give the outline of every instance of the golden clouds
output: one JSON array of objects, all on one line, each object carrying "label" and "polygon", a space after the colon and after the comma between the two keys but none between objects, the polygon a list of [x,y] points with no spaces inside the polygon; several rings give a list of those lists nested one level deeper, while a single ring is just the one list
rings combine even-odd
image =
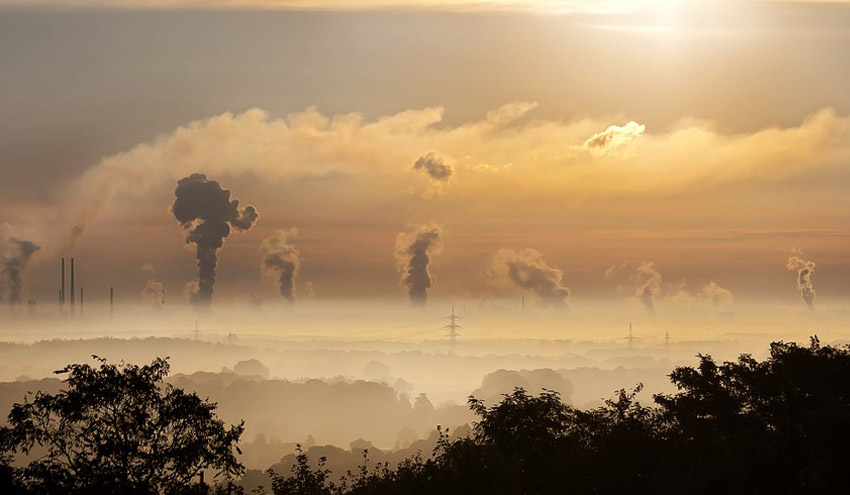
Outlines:
[{"label": "golden clouds", "polygon": [[623,126],[611,125],[605,130],[595,134],[584,143],[584,148],[602,153],[608,152],[626,144],[643,134],[645,130],[645,125],[639,124],[633,121],[630,121]]},{"label": "golden clouds", "polygon": [[[633,122],[619,127],[597,119],[571,122],[529,119],[527,114],[535,104],[521,103],[506,105],[487,114],[483,119],[455,126],[440,126],[443,108],[413,109],[368,121],[358,112],[327,117],[313,107],[283,118],[274,118],[258,108],[236,115],[227,113],[180,127],[170,134],[107,158],[90,168],[71,189],[69,224],[84,225],[117,193],[143,193],[166,178],[177,178],[199,171],[223,177],[254,173],[266,181],[287,181],[340,174],[355,182],[367,198],[387,194],[389,186],[397,192],[414,189],[421,180],[410,172],[410,164],[430,151],[453,157],[451,201],[482,203],[560,198],[566,205],[621,196],[641,198],[668,195],[742,181],[777,181],[822,167],[834,166],[849,156],[848,119],[827,108],[815,113],[796,127],[770,128],[732,136],[716,133],[708,122],[687,121],[664,133],[644,132],[643,126]],[[595,153],[599,147],[621,150],[616,153]]]}]

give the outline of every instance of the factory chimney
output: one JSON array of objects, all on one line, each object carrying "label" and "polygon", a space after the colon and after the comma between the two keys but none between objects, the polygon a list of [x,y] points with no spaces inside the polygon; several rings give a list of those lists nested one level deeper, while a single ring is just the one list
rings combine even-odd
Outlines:
[{"label": "factory chimney", "polygon": [[75,266],[74,259],[75,258],[71,257],[70,272],[70,313],[73,318],[75,311]]},{"label": "factory chimney", "polygon": [[80,287],[80,313],[80,317],[82,318],[84,314],[84,291],[83,287]]},{"label": "factory chimney", "polygon": [[109,291],[110,319],[112,319],[114,314],[113,310],[114,306],[114,291],[113,287],[110,287]]},{"label": "factory chimney", "polygon": [[65,259],[63,256],[61,259],[61,288],[59,298],[60,305],[63,305],[65,302]]}]

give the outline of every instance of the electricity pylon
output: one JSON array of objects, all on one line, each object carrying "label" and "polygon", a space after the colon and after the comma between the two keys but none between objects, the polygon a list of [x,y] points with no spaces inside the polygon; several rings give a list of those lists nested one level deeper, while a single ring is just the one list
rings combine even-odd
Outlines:
[{"label": "electricity pylon", "polygon": [[457,320],[461,318],[455,314],[454,305],[452,305],[452,310],[450,315],[443,319],[447,319],[451,322],[442,328],[448,329],[449,331],[448,335],[450,339],[451,352],[453,352],[456,346],[457,341],[457,337],[459,334],[458,329],[464,328],[461,325],[457,324]]}]

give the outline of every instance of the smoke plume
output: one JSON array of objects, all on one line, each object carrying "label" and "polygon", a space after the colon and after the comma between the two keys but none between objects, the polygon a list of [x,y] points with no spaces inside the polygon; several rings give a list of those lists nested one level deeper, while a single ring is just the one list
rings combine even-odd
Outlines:
[{"label": "smoke plume", "polygon": [[454,170],[449,159],[441,155],[434,151],[431,151],[421,156],[414,162],[413,170],[422,170],[426,172],[432,181],[439,182],[448,182],[454,172]]},{"label": "smoke plume", "polygon": [[211,305],[212,299],[218,249],[222,247],[225,238],[229,236],[231,228],[243,231],[250,229],[258,219],[258,213],[253,206],[239,207],[239,201],[231,198],[231,192],[221,187],[218,182],[208,180],[204,174],[196,173],[180,180],[175,191],[176,198],[172,206],[172,213],[187,233],[186,242],[196,244],[199,276],[197,291],[191,293],[190,301],[203,305]]},{"label": "smoke plume", "polygon": [[154,279],[149,279],[146,283],[145,287],[142,291],[143,298],[147,300],[156,308],[162,306],[164,302],[164,291],[165,291],[163,283]]},{"label": "smoke plume", "polygon": [[396,267],[401,276],[401,285],[407,289],[412,304],[424,305],[427,300],[427,291],[436,280],[429,270],[429,264],[432,256],[439,254],[442,247],[442,228],[434,222],[423,225],[415,226],[408,232],[401,233],[397,236],[394,253]]},{"label": "smoke plume", "polygon": [[315,297],[315,290],[312,281],[308,281],[304,283],[303,288],[303,293],[305,298],[310,299],[314,299]]},{"label": "smoke plume", "polygon": [[277,234],[262,241],[261,248],[266,252],[261,264],[261,271],[265,279],[275,280],[279,287],[280,294],[289,301],[296,300],[295,284],[300,268],[300,253],[289,240],[297,235],[297,229],[293,228],[289,230],[281,230]]},{"label": "smoke plume", "polygon": [[23,294],[23,272],[27,265],[32,254],[39,250],[40,246],[31,241],[12,237],[4,244],[2,252],[2,271],[0,271],[0,300],[6,292],[10,304],[16,305],[21,303]]},{"label": "smoke plume", "polygon": [[811,261],[807,261],[802,258],[803,253],[798,250],[792,250],[792,255],[788,260],[786,266],[788,270],[797,272],[797,288],[800,292],[802,300],[807,304],[809,309],[814,311],[814,302],[816,295],[813,285],[812,274],[814,273],[816,264]]},{"label": "smoke plume", "polygon": [[570,290],[563,283],[563,271],[557,268],[549,266],[539,251],[529,248],[519,252],[509,249],[499,249],[493,259],[494,268],[499,272],[505,274],[512,283],[520,288],[530,290],[539,297],[544,304],[549,305],[565,307],[570,296]]},{"label": "smoke plume", "polygon": [[656,298],[661,293],[662,287],[662,275],[654,268],[654,263],[643,261],[636,269],[631,280],[635,287],[635,296],[640,300],[650,317],[654,318],[656,314]]},{"label": "smoke plume", "polygon": [[718,306],[731,304],[734,298],[732,291],[720,286],[715,281],[710,281],[704,285],[698,295],[698,299],[704,301],[710,301],[713,306],[718,307]]}]

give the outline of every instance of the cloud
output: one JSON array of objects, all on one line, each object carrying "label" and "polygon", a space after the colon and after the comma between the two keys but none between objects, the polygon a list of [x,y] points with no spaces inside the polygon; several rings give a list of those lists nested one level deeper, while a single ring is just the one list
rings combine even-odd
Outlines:
[{"label": "cloud", "polygon": [[570,297],[570,289],[563,284],[563,271],[557,268],[549,266],[540,252],[534,249],[528,248],[518,252],[511,249],[501,249],[497,251],[492,260],[494,274],[509,281],[515,286],[530,291],[535,294],[544,305],[565,307]]},{"label": "cloud", "polygon": [[633,121],[630,121],[623,126],[611,125],[605,130],[595,134],[584,143],[583,148],[591,150],[604,152],[615,149],[628,143],[643,134],[645,130],[645,125],[637,123]]},{"label": "cloud", "polygon": [[[264,278],[275,281],[278,286],[280,294],[287,300],[291,302],[296,300],[295,283],[300,271],[300,253],[290,240],[297,235],[297,229],[293,228],[288,230],[280,230],[274,235],[262,241],[261,248],[265,253],[261,265],[261,271]],[[309,287],[312,291],[312,283]]]},{"label": "cloud", "polygon": [[[618,127],[616,133],[604,119],[574,121],[532,120],[519,123],[514,120],[529,104],[514,104],[499,108],[480,120],[456,125],[435,125],[442,121],[444,109],[437,107],[406,111],[368,121],[359,112],[326,117],[313,107],[278,119],[257,108],[238,115],[228,113],[184,125],[170,134],[107,158],[88,169],[69,189],[60,211],[69,227],[81,233],[117,194],[144,194],[167,177],[179,179],[201,169],[221,177],[236,177],[248,173],[261,174],[265,180],[287,182],[342,174],[360,189],[382,195],[415,187],[416,179],[397,166],[425,149],[440,150],[441,156],[462,157],[450,177],[473,172],[476,179],[456,182],[451,199],[460,205],[496,197],[502,203],[525,200],[540,201],[558,199],[565,206],[620,197],[644,198],[690,192],[736,182],[783,180],[822,167],[837,167],[850,158],[848,119],[827,108],[817,112],[795,127],[765,129],[729,136],[715,132],[710,123],[690,120],[660,134],[645,133],[629,143],[629,153],[596,153],[632,137],[640,125]],[[511,173],[476,173],[476,164],[512,164]],[[600,128],[609,129],[589,141],[605,148],[585,148],[586,138]]]},{"label": "cloud", "polygon": [[407,232],[399,233],[396,239],[394,254],[396,268],[401,276],[401,286],[407,289],[412,304],[423,305],[427,302],[427,292],[436,280],[429,268],[432,257],[440,253],[442,246],[443,231],[441,226],[432,222],[422,225],[411,226]]},{"label": "cloud", "polygon": [[431,151],[418,157],[415,161],[412,168],[415,170],[421,170],[428,174],[432,181],[447,183],[454,172],[451,160],[434,151]]}]

